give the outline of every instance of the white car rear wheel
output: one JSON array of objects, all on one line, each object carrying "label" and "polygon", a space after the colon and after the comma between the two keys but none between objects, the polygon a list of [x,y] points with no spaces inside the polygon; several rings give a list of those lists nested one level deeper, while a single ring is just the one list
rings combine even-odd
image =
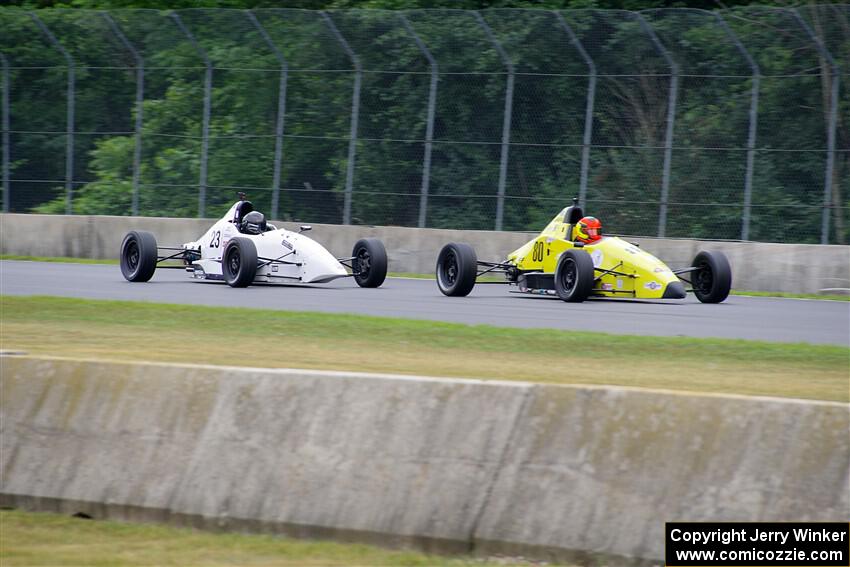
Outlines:
[{"label": "white car rear wheel", "polygon": [[257,252],[255,244],[249,238],[237,237],[229,240],[222,257],[222,270],[226,283],[232,287],[247,287],[253,282],[257,271]]},{"label": "white car rear wheel", "polygon": [[151,279],[157,266],[158,252],[156,240],[152,233],[144,231],[131,231],[125,237],[121,245],[120,258],[120,268],[125,279],[131,282],[146,282]]}]

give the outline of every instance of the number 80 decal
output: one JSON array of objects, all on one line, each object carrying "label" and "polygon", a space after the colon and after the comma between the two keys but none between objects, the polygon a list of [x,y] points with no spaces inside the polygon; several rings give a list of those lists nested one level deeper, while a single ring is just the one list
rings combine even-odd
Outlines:
[{"label": "number 80 decal", "polygon": [[541,241],[539,241],[534,244],[532,252],[532,260],[536,262],[538,261],[542,262],[544,258],[544,243]]}]

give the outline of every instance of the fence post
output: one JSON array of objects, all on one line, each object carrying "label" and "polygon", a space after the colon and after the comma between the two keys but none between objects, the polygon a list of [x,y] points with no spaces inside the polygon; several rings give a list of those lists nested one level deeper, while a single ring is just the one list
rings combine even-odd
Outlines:
[{"label": "fence post", "polygon": [[203,60],[205,67],[204,97],[203,106],[202,141],[200,161],[198,218],[203,218],[205,214],[206,193],[207,185],[207,170],[211,100],[212,78],[213,68],[206,52],[197,42],[193,35],[185,26],[177,13],[172,11],[170,16],[192,45]]},{"label": "fence post", "polygon": [[658,229],[658,238],[665,237],[669,193],[670,173],[672,157],[672,142],[674,133],[675,113],[677,101],[679,72],[678,64],[673,59],[669,53],[663,46],[657,36],[641,14],[635,12],[635,15],[655,46],[670,66],[671,78],[668,100],[667,124],[665,138],[665,149],[663,167]]},{"label": "fence post", "polygon": [[513,64],[501,45],[497,40],[491,29],[477,10],[473,13],[506,66],[508,74],[506,89],[501,148],[500,167],[495,227],[495,231],[501,231],[503,223],[505,190],[509,152],[515,72]]},{"label": "fence post", "polygon": [[117,24],[108,12],[102,10],[101,14],[119,40],[134,57],[136,64],[136,95],[135,104],[136,108],[135,127],[135,143],[133,161],[132,201],[131,210],[132,216],[139,216],[139,195],[140,169],[142,142],[143,106],[144,94],[144,77],[145,71],[143,58],[130,42]]},{"label": "fence post", "polygon": [[825,171],[824,194],[824,202],[822,212],[822,225],[821,244],[829,244],[830,212],[832,208],[832,185],[836,147],[836,134],[839,88],[839,69],[835,60],[811,28],[799,14],[796,9],[787,9],[804,30],[814,43],[822,58],[829,62],[832,78],[829,117],[827,136],[827,159]]},{"label": "fence post", "polygon": [[564,19],[560,12],[554,11],[559,23],[569,36],[572,43],[579,52],[587,65],[590,74],[586,101],[585,118],[585,126],[583,140],[580,179],[579,203],[583,208],[586,204],[586,200],[589,166],[589,156],[592,139],[593,111],[594,111],[597,76],[597,70],[595,64],[572,29]]},{"label": "fence post", "polygon": [[70,216],[73,212],[72,205],[73,191],[74,147],[75,98],[75,61],[37,15],[33,12],[29,12],[30,16],[48,39],[64,57],[68,65],[67,94],[66,157],[66,214]]},{"label": "fence post", "polygon": [[277,59],[281,66],[280,72],[278,106],[275,135],[275,151],[274,155],[271,208],[271,215],[272,219],[278,219],[281,169],[281,162],[286,104],[286,93],[288,78],[288,64],[282,53],[273,42],[265,29],[257,19],[252,10],[245,10],[246,15],[259,32],[266,43]]},{"label": "fence post", "polygon": [[400,19],[420,50],[428,61],[431,69],[431,74],[426,124],[426,130],[422,178],[418,224],[418,228],[424,228],[426,224],[427,206],[430,183],[430,176],[436,99],[438,79],[438,63],[420,37],[416,34],[409,21],[404,14],[399,14]]},{"label": "fence post", "polygon": [[752,72],[752,80],[751,99],[749,113],[749,120],[745,182],[741,240],[745,241],[749,240],[749,233],[751,217],[752,186],[754,167],[755,147],[757,131],[758,108],[761,73],[760,68],[755,60],[746,49],[738,37],[731,29],[720,13],[715,12],[714,14],[720,25],[750,65]]},{"label": "fence post", "polygon": [[10,166],[10,113],[9,94],[10,84],[8,59],[0,52],[0,64],[2,64],[2,90],[3,88],[2,102],[0,102],[0,112],[2,112],[2,122],[0,126],[2,130],[2,141],[3,147],[2,160],[3,213],[8,213],[10,210],[10,182],[9,178],[10,174],[9,170]]},{"label": "fence post", "polygon": [[332,33],[341,45],[351,60],[355,70],[355,77],[353,90],[349,149],[346,176],[346,184],[344,197],[343,224],[351,224],[351,208],[355,160],[356,156],[356,145],[359,117],[360,95],[362,76],[362,66],[358,57],[335,25],[327,12],[323,11],[321,13]]}]

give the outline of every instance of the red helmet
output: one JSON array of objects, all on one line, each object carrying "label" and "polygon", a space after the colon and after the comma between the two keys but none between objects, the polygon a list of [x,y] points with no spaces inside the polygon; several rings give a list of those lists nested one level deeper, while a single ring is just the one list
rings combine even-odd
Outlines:
[{"label": "red helmet", "polygon": [[583,217],[576,225],[574,230],[575,240],[587,243],[597,242],[602,236],[602,226],[600,221],[594,217],[589,216],[587,217]]}]

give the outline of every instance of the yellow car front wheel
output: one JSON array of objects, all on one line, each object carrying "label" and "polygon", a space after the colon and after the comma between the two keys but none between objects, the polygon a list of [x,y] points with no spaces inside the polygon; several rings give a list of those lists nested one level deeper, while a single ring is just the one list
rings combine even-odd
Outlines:
[{"label": "yellow car front wheel", "polygon": [[728,297],[731,287],[731,267],[725,255],[718,251],[700,251],[691,263],[697,270],[693,272],[692,281],[694,294],[701,303],[718,303],[723,301]]}]

